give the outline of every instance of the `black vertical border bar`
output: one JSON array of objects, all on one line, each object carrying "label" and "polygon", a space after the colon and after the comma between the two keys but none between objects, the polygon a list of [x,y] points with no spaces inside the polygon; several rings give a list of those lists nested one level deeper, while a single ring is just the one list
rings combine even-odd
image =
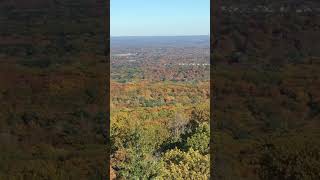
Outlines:
[{"label": "black vertical border bar", "polygon": [[210,0],[210,179],[217,179],[216,172],[215,163],[216,151],[214,131],[215,123],[215,119],[214,108],[216,107],[215,100],[215,83],[214,78],[215,80],[214,73],[216,68],[214,62],[213,56],[214,50],[217,45],[218,41],[219,38],[217,33],[218,31],[219,25],[218,18],[220,13],[219,8],[220,4],[220,0]]},{"label": "black vertical border bar", "polygon": [[102,1],[106,1],[105,4],[106,5],[105,10],[105,16],[104,20],[105,28],[105,33],[104,35],[105,39],[104,44],[105,42],[105,52],[104,52],[106,60],[106,69],[107,73],[106,82],[106,109],[106,117],[105,134],[104,134],[106,146],[106,172],[106,179],[110,179],[110,159],[111,151],[110,146],[111,148],[110,139],[110,0],[104,0]]}]

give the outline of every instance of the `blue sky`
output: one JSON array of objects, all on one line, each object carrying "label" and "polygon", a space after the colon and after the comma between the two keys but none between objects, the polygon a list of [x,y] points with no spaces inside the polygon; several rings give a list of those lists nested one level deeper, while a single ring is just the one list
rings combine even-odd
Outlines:
[{"label": "blue sky", "polygon": [[163,36],[186,35],[210,35],[210,0],[111,0],[110,5],[111,10],[110,24],[111,36]]}]

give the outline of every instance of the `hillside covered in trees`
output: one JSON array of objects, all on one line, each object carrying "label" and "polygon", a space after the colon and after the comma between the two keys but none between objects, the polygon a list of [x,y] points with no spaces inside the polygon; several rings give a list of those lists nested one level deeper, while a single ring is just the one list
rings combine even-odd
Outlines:
[{"label": "hillside covered in trees", "polygon": [[106,102],[105,98],[107,93],[105,86],[107,74],[106,67],[104,33],[103,16],[105,4],[93,1],[77,0],[56,1],[52,0],[34,0],[30,1],[18,0],[5,0],[0,2],[0,121],[0,179],[30,179],[34,180],[53,179],[105,179],[107,170],[105,137],[103,137],[106,121]]},{"label": "hillside covered in trees", "polygon": [[132,39],[111,39],[112,54],[111,67],[111,168],[111,179],[208,179],[210,170],[209,145],[210,133],[209,82],[209,59],[209,37],[136,37],[134,46],[130,46]]},{"label": "hillside covered in trees", "polygon": [[[319,11],[315,11],[319,6],[318,1],[261,1],[221,1],[214,14],[214,31],[212,45],[213,49],[212,58],[214,67],[213,76],[214,91],[213,96],[215,100],[213,107],[213,115],[214,128],[211,132],[213,137],[215,164],[214,170],[216,179],[263,179],[268,180],[319,179],[320,125],[320,76],[319,72],[320,64],[319,44],[320,36],[319,32],[320,22]],[[314,11],[304,11],[309,8]]]}]

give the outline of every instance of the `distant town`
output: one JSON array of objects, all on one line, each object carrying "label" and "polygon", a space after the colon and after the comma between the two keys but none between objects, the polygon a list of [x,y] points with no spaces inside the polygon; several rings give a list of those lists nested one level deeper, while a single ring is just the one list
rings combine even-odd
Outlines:
[{"label": "distant town", "polygon": [[[118,77],[118,81],[124,81],[123,79],[119,79],[121,70],[123,76],[122,68],[127,70],[131,68],[130,75],[143,79],[162,80],[189,81],[200,78],[203,79],[209,79],[210,60],[209,41],[209,36],[205,36],[202,40],[192,41],[192,37],[185,37],[178,40],[167,41],[169,45],[154,42],[154,46],[152,41],[161,41],[160,37],[154,38],[150,37],[146,40],[142,38],[134,41],[140,44],[134,47],[130,47],[130,39],[125,43],[117,41],[113,44],[122,43],[121,46],[113,46],[111,49],[111,66],[112,70],[111,74],[114,78]],[[183,46],[182,41],[186,42]],[[145,45],[149,43],[149,46]]]}]

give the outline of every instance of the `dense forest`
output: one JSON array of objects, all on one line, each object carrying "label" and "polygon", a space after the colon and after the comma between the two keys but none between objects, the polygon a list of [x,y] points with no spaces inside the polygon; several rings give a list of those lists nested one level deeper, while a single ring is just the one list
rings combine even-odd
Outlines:
[{"label": "dense forest", "polygon": [[18,0],[14,1],[4,0],[0,4],[0,105],[0,179],[30,179],[34,180],[53,179],[105,179],[107,170],[106,159],[106,148],[104,134],[106,122],[106,102],[105,98],[107,93],[105,86],[107,74],[106,67],[106,59],[104,53],[105,45],[104,41],[103,4],[92,1],[77,0],[57,1],[42,1],[38,0],[28,1]]},{"label": "dense forest", "polygon": [[[211,132],[214,145],[214,171],[216,179],[243,179],[284,180],[319,179],[320,163],[320,143],[319,139],[320,117],[320,76],[319,72],[320,64],[320,56],[319,12],[305,12],[299,13],[298,9],[315,8],[319,7],[319,2],[313,1],[223,1],[214,13],[213,21],[215,28],[212,44],[213,78],[214,89],[213,96],[215,102],[213,106],[213,118],[214,128]],[[248,9],[257,13],[247,13],[238,9]],[[267,8],[275,10],[272,14],[262,10]],[[280,12],[282,6],[288,10]]]},{"label": "dense forest", "polygon": [[[209,82],[209,68],[200,63],[209,63],[209,37],[205,37],[206,46],[203,47],[196,43],[203,38],[189,37],[180,38],[174,37],[158,37],[153,40],[142,37],[135,41],[137,45],[133,49],[128,46],[132,43],[129,37],[126,44],[123,39],[112,41],[110,45],[122,43],[124,46],[112,49],[113,54],[111,70],[111,133],[111,179],[209,179],[210,167],[209,144],[210,135]],[[152,48],[144,49],[143,46],[148,46],[153,42]],[[173,43],[169,43],[175,38],[180,39]],[[189,65],[181,65],[187,61]],[[166,44],[162,44],[164,38]],[[193,39],[198,40],[194,44]],[[187,47],[191,43],[192,47]]]},{"label": "dense forest", "polygon": [[[320,58],[319,11],[298,13],[297,8],[305,6],[316,9],[320,4],[314,0],[299,1],[247,0],[235,1],[221,1],[219,14],[212,18],[220,17],[214,23],[211,60],[213,64],[213,94],[209,93],[208,47],[202,37],[187,41],[174,40],[181,44],[168,43],[169,39],[162,40],[159,46],[144,47],[133,56],[127,58],[120,54],[137,51],[135,42],[126,50],[121,49],[123,44],[117,44],[111,52],[120,55],[111,59],[111,159],[111,166],[107,168],[106,123],[106,80],[108,76],[106,68],[103,15],[105,5],[99,1],[73,0],[31,0],[2,0],[0,6],[0,179],[106,179],[105,174],[110,169],[112,179],[188,179],[208,179],[211,159],[214,165],[210,168],[215,175],[214,179],[240,179],[285,180],[320,179],[320,130]],[[267,6],[278,9],[292,5],[291,10],[280,13],[248,13],[236,11],[235,6],[251,10],[259,4],[260,11]],[[213,153],[209,155],[209,142],[210,136],[214,146]],[[214,116],[209,123],[209,109],[212,105]],[[214,104],[209,105],[210,94],[214,100]],[[210,131],[212,123],[214,128]]]}]

